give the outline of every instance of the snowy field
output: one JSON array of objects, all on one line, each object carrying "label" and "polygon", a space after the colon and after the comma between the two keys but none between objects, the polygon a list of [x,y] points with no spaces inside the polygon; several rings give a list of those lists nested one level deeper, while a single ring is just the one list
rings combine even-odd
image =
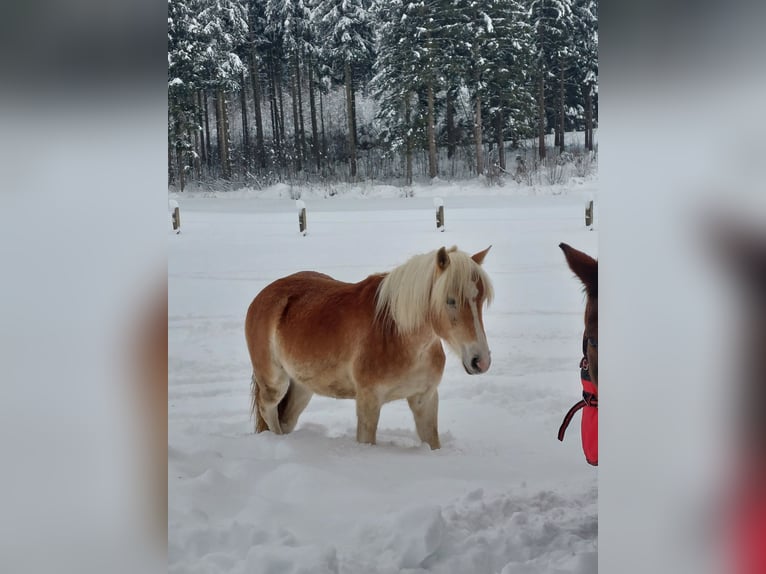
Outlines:
[{"label": "snowy field", "polygon": [[[171,572],[278,574],[377,574],[430,572],[464,574],[594,573],[597,568],[597,470],[585,463],[579,439],[579,414],[561,444],[555,437],[563,415],[580,397],[579,371],[584,297],[557,244],[564,241],[597,257],[597,232],[584,228],[583,215],[587,185],[556,196],[501,195],[480,197],[445,196],[446,232],[437,233],[431,198],[306,198],[310,234],[299,236],[295,203],[287,199],[180,196],[183,234],[169,236],[169,431],[169,568]],[[415,254],[454,244],[471,254],[493,244],[484,265],[495,286],[496,300],[485,312],[485,324],[493,361],[488,374],[469,377],[450,351],[440,390],[439,427],[443,449],[434,451],[419,443],[406,401],[391,402],[382,408],[376,447],[355,443],[355,402],[314,396],[292,435],[253,434],[249,411],[250,365],[243,332],[245,313],[253,297],[271,281],[299,270],[317,270],[347,281],[357,281],[374,272],[387,271]]]}]

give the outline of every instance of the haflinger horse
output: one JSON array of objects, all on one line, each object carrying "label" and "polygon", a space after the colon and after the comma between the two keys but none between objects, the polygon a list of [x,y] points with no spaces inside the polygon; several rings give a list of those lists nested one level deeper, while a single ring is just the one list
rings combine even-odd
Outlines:
[{"label": "haflinger horse", "polygon": [[442,340],[460,357],[467,374],[480,374],[489,370],[491,359],[482,316],[483,305],[493,299],[493,288],[482,264],[490,248],[472,255],[445,247],[416,256],[388,273],[372,275],[357,283],[344,283],[324,274],[305,270],[268,284],[253,300],[246,315],[245,333],[253,370],[251,393],[251,413],[255,418],[255,432],[291,433],[314,393],[332,398],[356,398],[357,442],[375,444],[381,405],[394,400],[407,399],[419,438],[433,449],[440,448],[437,423],[438,391],[446,360]]},{"label": "haflinger horse", "polygon": [[580,362],[580,375],[583,388],[583,399],[574,405],[566,415],[558,433],[559,440],[563,440],[566,429],[577,410],[583,409],[581,428],[581,435],[585,457],[588,463],[595,466],[598,464],[598,317],[598,262],[588,255],[562,242],[559,246],[563,251],[569,267],[582,282],[587,297],[584,316],[584,328],[582,346],[583,357]]}]

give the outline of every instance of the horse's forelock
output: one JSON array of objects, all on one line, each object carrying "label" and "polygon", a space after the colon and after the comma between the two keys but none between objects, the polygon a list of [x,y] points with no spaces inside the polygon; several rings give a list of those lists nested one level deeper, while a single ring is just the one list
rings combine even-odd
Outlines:
[{"label": "horse's forelock", "polygon": [[431,304],[432,310],[436,312],[443,311],[445,302],[448,296],[455,297],[461,305],[473,296],[472,290],[481,282],[483,289],[483,295],[488,304],[492,301],[494,294],[491,282],[487,274],[480,265],[475,262],[467,253],[456,251],[450,254],[450,264],[436,280],[432,291]]}]

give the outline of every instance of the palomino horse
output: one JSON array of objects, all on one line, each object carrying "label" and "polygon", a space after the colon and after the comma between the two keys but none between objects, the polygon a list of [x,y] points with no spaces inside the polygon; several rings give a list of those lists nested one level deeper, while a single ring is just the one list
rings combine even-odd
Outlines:
[{"label": "palomino horse", "polygon": [[467,374],[485,373],[490,365],[490,353],[483,325],[482,306],[493,297],[491,282],[481,266],[489,248],[472,256],[453,248],[442,249],[417,256],[388,273],[372,275],[357,283],[344,283],[317,272],[299,272],[271,283],[256,296],[246,313],[245,332],[253,369],[251,411],[255,418],[255,432],[270,430],[278,435],[291,432],[314,393],[335,398],[356,398],[357,442],[374,444],[381,406],[386,402],[406,398],[413,413],[418,436],[434,450],[440,447],[437,425],[438,387],[446,363],[441,339],[459,355]]}]

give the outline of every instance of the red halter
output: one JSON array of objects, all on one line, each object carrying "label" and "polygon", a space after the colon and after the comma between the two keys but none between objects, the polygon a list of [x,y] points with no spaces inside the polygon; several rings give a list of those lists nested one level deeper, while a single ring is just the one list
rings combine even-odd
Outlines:
[{"label": "red halter", "polygon": [[757,460],[751,461],[746,459],[742,461],[742,467],[739,471],[740,476],[737,483],[730,508],[733,514],[729,526],[729,542],[734,562],[732,571],[738,574],[761,574],[766,571],[766,545],[762,544],[766,537],[766,483],[766,467],[760,458],[760,452],[756,452]]},{"label": "red halter", "polygon": [[587,462],[594,466],[598,466],[598,388],[591,380],[589,375],[587,359],[584,355],[580,363],[581,375],[581,381],[583,388],[583,399],[574,405],[565,416],[558,433],[558,440],[563,441],[565,432],[573,417],[579,409],[584,409],[581,424],[581,435],[584,453]]}]

